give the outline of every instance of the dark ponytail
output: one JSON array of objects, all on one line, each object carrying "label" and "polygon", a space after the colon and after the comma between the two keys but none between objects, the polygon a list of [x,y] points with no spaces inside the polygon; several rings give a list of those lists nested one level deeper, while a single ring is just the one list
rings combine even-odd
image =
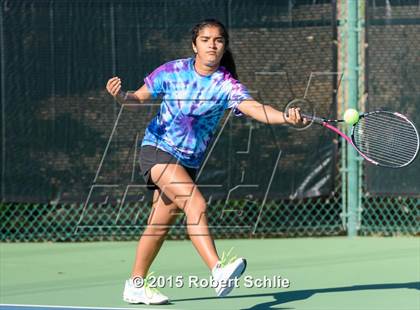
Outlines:
[{"label": "dark ponytail", "polygon": [[220,65],[226,68],[227,71],[229,71],[234,79],[238,79],[238,76],[236,71],[236,67],[233,55],[229,48],[226,48],[223,56],[220,62]]},{"label": "dark ponytail", "polygon": [[196,44],[196,40],[199,34],[199,31],[206,27],[210,26],[214,26],[219,28],[221,34],[225,41],[225,51],[220,62],[220,66],[225,67],[227,71],[229,71],[233,78],[238,79],[238,76],[236,71],[236,67],[233,55],[229,47],[229,36],[227,31],[224,25],[219,21],[215,19],[205,19],[199,23],[194,26],[192,30],[192,43]]}]

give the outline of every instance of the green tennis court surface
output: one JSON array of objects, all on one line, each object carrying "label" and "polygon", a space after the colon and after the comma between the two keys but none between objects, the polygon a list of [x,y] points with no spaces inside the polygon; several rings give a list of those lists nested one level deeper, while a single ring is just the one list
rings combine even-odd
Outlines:
[{"label": "green tennis court surface", "polygon": [[0,301],[2,309],[17,310],[40,309],[34,305],[70,307],[164,309],[367,309],[420,310],[420,238],[360,238],[350,239],[344,238],[225,240],[215,240],[220,253],[234,246],[234,252],[248,259],[248,267],[244,276],[252,277],[254,285],[256,279],[273,278],[289,279],[290,288],[277,287],[278,283],[267,284],[262,287],[246,287],[243,278],[228,298],[217,298],[212,287],[189,288],[189,279],[193,276],[208,280],[210,275],[190,241],[166,241],[152,268],[156,275],[167,278],[181,276],[184,286],[180,288],[166,286],[160,290],[171,298],[171,304],[160,306],[128,305],[121,300],[124,281],[130,272],[136,246],[136,242],[58,243],[1,244]]}]

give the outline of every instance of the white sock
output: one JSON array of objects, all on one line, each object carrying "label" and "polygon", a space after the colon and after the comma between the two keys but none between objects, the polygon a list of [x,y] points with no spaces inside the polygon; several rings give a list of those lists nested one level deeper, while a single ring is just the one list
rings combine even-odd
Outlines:
[{"label": "white sock", "polygon": [[211,271],[213,275],[215,271],[220,265],[220,261],[217,261],[217,262],[214,267],[213,267]]}]

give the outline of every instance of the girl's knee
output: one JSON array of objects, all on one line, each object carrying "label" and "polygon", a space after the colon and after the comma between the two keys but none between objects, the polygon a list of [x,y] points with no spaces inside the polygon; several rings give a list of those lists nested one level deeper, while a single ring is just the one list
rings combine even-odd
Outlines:
[{"label": "girl's knee", "polygon": [[164,239],[167,234],[169,230],[169,226],[167,225],[155,225],[151,224],[153,225],[148,225],[144,233],[143,234],[144,236],[148,236],[153,237],[160,240],[160,239]]},{"label": "girl's knee", "polygon": [[198,224],[200,222],[202,217],[205,216],[207,210],[207,206],[206,202],[203,200],[201,201],[193,201],[189,202],[184,210],[185,214],[187,218],[187,222],[190,224],[192,223],[196,223]]}]

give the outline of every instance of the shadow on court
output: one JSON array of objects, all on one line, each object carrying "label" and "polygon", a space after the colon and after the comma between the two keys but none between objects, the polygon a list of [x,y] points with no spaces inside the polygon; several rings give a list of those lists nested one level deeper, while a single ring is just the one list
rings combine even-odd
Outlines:
[{"label": "shadow on court", "polygon": [[[314,289],[275,293],[257,294],[244,295],[225,297],[230,299],[241,298],[272,297],[275,299],[274,301],[266,302],[247,308],[242,308],[242,310],[250,310],[273,309],[280,309],[284,310],[289,309],[295,309],[293,308],[271,308],[273,307],[295,301],[307,299],[316,294],[323,293],[348,292],[351,291],[379,290],[390,289],[413,289],[420,290],[420,282],[409,282],[405,283],[374,284],[364,285],[359,285],[343,287],[330,288]],[[208,298],[199,298],[183,299],[171,300],[174,302],[186,301],[201,300],[216,299],[219,297],[210,297]]]}]

